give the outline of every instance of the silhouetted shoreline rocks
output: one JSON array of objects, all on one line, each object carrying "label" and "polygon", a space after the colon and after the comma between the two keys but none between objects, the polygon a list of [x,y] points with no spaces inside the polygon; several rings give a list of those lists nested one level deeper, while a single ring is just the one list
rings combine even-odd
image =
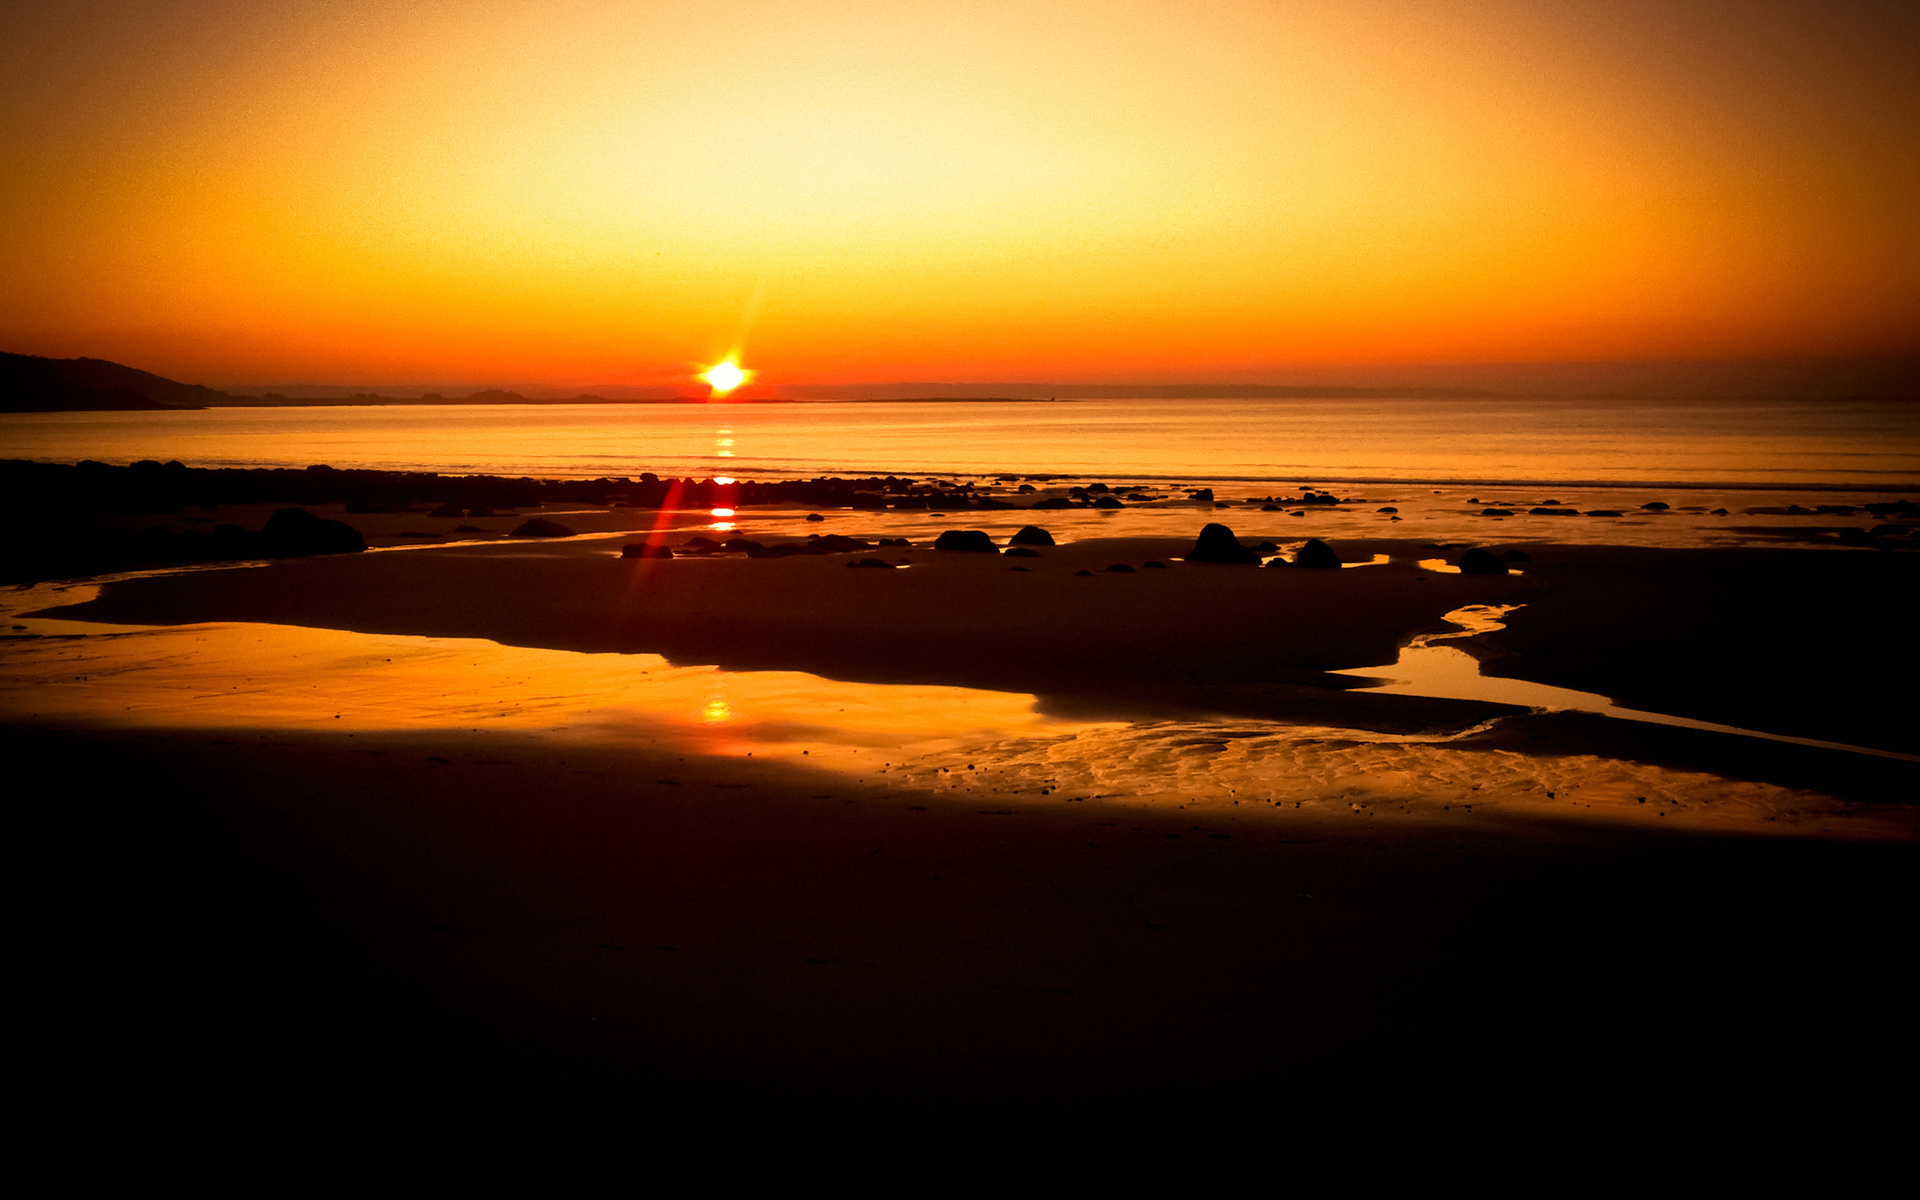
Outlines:
[{"label": "silhouetted shoreline rocks", "polygon": [[934,543],[934,550],[994,553],[999,552],[989,535],[982,531],[974,530],[947,530],[940,534]]},{"label": "silhouetted shoreline rocks", "polygon": [[1338,569],[1342,564],[1341,558],[1327,543],[1319,539],[1309,539],[1295,555],[1293,562],[1296,567],[1315,569]]},{"label": "silhouetted shoreline rocks", "polygon": [[1503,576],[1509,574],[1509,568],[1506,562],[1485,548],[1473,548],[1465,551],[1457,562],[1461,574],[1487,576]]},{"label": "silhouetted shoreline rocks", "polygon": [[1259,564],[1259,555],[1241,544],[1228,526],[1210,522],[1202,528],[1193,547],[1185,557],[1187,561],[1235,564]]}]

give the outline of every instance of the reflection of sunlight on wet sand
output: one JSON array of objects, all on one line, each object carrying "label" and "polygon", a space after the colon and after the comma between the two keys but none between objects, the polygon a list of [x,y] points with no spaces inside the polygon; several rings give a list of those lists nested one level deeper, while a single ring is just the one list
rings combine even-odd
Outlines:
[{"label": "reflection of sunlight on wet sand", "polygon": [[[0,658],[0,718],[153,727],[308,729],[340,732],[468,728],[604,740],[667,741],[709,755],[804,755],[819,766],[851,765],[863,750],[941,747],[963,739],[1051,736],[1092,727],[1035,713],[1032,696],[946,687],[844,683],[798,672],[733,673],[706,666],[676,667],[658,655],[587,654],[506,647],[489,641],[363,634],[285,626],[244,624],[135,627],[17,618],[33,636],[9,637]],[[14,612],[76,598],[70,591],[19,604],[21,592],[9,597]]]}]

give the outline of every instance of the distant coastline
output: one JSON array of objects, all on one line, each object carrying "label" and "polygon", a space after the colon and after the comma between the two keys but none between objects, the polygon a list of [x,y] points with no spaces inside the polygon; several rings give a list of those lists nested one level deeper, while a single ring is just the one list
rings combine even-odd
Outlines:
[{"label": "distant coastline", "polygon": [[[752,387],[720,403],[739,405],[818,403],[1025,403],[1085,400],[1608,400],[1612,399],[1737,400],[1915,400],[1920,397],[1920,366],[1907,359],[1863,361],[1444,364],[1424,368],[1384,365],[1366,375],[1344,367],[1338,374],[1357,383],[1129,383],[900,381],[858,384],[798,384]],[[498,405],[702,405],[716,402],[694,385],[593,384],[575,388],[530,381],[357,384],[290,383],[209,385],[184,383],[100,358],[55,359],[0,351],[0,412],[152,411],[245,408]],[[1452,379],[1457,386],[1432,386]]]}]

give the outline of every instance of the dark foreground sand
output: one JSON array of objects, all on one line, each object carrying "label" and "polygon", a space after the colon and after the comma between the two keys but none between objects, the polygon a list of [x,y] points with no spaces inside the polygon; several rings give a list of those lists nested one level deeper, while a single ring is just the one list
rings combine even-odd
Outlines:
[{"label": "dark foreground sand", "polygon": [[[1395,1122],[1458,1104],[1542,1113],[1635,1097],[1635,1111],[1744,1111],[1846,1097],[1914,1064],[1906,965],[1916,902],[1913,764],[1567,716],[1518,718],[1443,750],[1474,779],[1537,767],[1561,794],[1474,805],[1478,783],[1270,775],[1263,792],[1065,794],[1001,765],[977,776],[934,756],[901,775],[707,751],[692,740],[545,738],[487,725],[410,730],[243,716],[222,724],[59,708],[72,685],[42,665],[36,688],[8,692],[7,752],[61,772],[27,817],[50,903],[44,984],[75,1067],[158,1097],[183,1073],[280,1105],[348,1091],[374,1106],[565,1103],[785,1118],[1260,1121],[1340,1104]],[[1075,576],[1078,568],[1171,557],[1182,546],[1078,543],[1013,574],[1006,559],[913,552],[910,571],[849,571],[839,559],[626,562],[578,543],[359,556],[137,581],[65,615],[133,623],[270,622],[575,650],[645,651],[742,668],[808,670],[844,679],[1011,689],[1098,720],[1300,723],[1442,737],[1510,709],[1326,690],[1320,670],[1391,662],[1398,645],[1462,604],[1529,603],[1502,652],[1508,673],[1590,686],[1604,666],[1642,701],[1678,698],[1713,720],[1766,708],[1740,689],[1690,685],[1672,656],[1736,663],[1713,628],[1751,629],[1768,599],[1718,621],[1762,567],[1805,566],[1789,552],[1759,564],[1534,547],[1537,572],[1491,580],[1417,570],[1418,548],[1379,544],[1410,561],[1322,574],[1174,563],[1168,571]],[[1762,716],[1788,733],[1830,736],[1834,710],[1874,713],[1854,657],[1820,677],[1818,662],[1893,638],[1860,607],[1844,629],[1771,647],[1796,680]],[[1624,761],[1642,778],[1720,779],[1752,804],[1569,803],[1570,788]],[[1606,587],[1667,611],[1683,636],[1634,659],[1634,620],[1603,621],[1580,604]],[[1909,718],[1848,725],[1849,740],[1911,751]],[[1891,595],[1877,576],[1835,591],[1843,607]],[[1783,796],[1812,814],[1782,827]]]}]

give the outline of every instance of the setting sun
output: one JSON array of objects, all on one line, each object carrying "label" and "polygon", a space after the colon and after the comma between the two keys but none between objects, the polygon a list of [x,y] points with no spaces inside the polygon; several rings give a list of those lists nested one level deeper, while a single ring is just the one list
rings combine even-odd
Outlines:
[{"label": "setting sun", "polygon": [[739,388],[749,378],[749,373],[741,369],[733,359],[729,358],[714,366],[699,377],[711,386],[713,397],[722,397]]}]

